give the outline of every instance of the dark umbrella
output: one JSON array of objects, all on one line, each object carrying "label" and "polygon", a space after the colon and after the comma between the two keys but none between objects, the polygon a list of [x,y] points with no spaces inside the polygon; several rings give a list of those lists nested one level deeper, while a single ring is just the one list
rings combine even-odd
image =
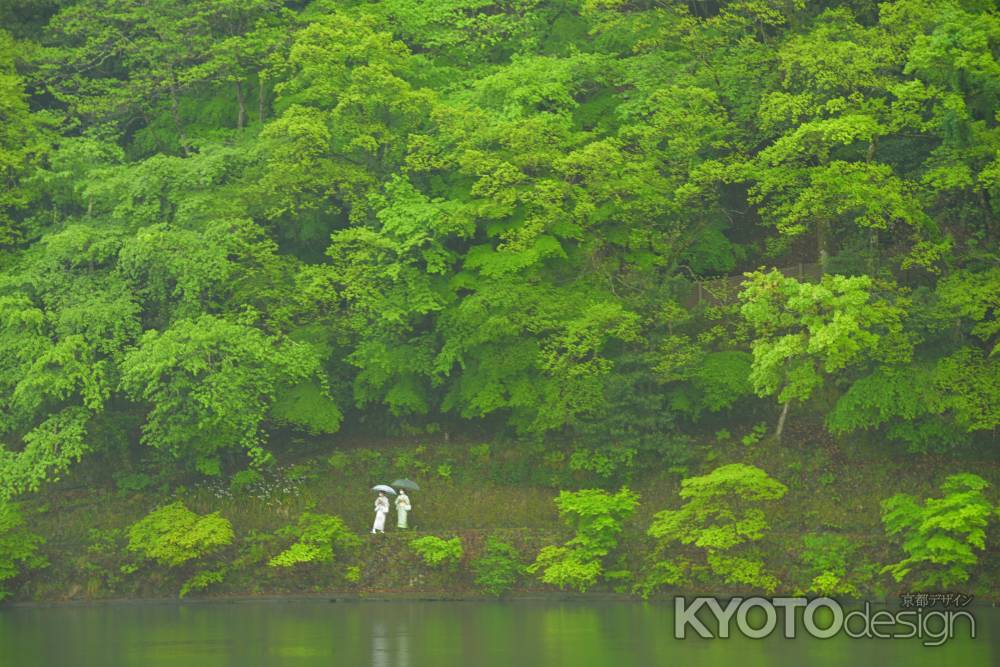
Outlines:
[{"label": "dark umbrella", "polygon": [[404,478],[402,479],[398,479],[392,482],[391,486],[396,488],[400,488],[412,491],[419,491],[420,489],[419,485],[415,482],[409,479]]}]

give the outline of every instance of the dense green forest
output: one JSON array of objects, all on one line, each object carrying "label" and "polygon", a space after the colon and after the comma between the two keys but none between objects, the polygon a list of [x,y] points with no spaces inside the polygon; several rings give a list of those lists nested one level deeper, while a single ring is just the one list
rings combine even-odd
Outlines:
[{"label": "dense green forest", "polygon": [[[285,464],[308,456],[355,480],[368,518],[367,482],[396,470],[453,485],[471,470],[529,487],[591,488],[544,501],[578,532],[568,543],[523,553],[546,583],[585,589],[606,576],[646,592],[706,571],[720,581],[773,591],[780,583],[750,556],[730,555],[764,534],[761,506],[817,485],[822,473],[801,468],[850,446],[874,468],[921,471],[920,489],[860,482],[886,532],[885,573],[902,582],[928,562],[952,569],[924,585],[960,585],[983,551],[996,473],[1000,396],[1000,15],[992,0],[285,0],[1,0],[0,17],[0,580],[44,564],[45,515],[57,512],[73,482],[128,494],[143,519],[126,534],[91,533],[90,553],[128,550],[170,568],[234,543],[229,515],[196,515],[175,499],[199,485],[229,494],[276,478]],[[357,548],[337,506],[307,505],[284,533],[288,550],[261,548],[274,565],[320,560]],[[657,566],[610,565],[622,522],[631,522],[638,496],[620,485],[662,474],[688,503],[679,509],[675,493],[644,509],[632,560]],[[157,521],[206,538],[183,557],[156,550]],[[802,460],[785,470],[750,466],[798,444]],[[433,443],[442,449],[406,449],[392,469],[378,443]],[[505,563],[512,544],[492,539],[478,563]],[[812,553],[847,553],[843,538],[818,535]],[[483,460],[520,460],[523,472],[496,475]],[[721,516],[737,521],[736,537],[721,539],[710,527]],[[679,545],[703,547],[708,555],[661,560]],[[226,572],[209,568],[188,589],[222,582]],[[937,525],[955,544],[924,543]],[[835,583],[815,590],[858,593],[855,586]],[[939,500],[892,495],[918,490]]]}]

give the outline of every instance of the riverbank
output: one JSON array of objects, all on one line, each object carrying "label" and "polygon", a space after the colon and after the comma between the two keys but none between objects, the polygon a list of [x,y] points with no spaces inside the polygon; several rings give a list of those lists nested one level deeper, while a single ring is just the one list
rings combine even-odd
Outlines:
[{"label": "riverbank", "polygon": [[[33,530],[47,539],[42,551],[49,567],[22,574],[8,586],[12,603],[175,598],[196,568],[168,568],[138,561],[127,548],[127,528],[155,507],[178,499],[198,514],[217,512],[232,524],[235,540],[201,568],[218,568],[219,575],[204,589],[188,593],[188,599],[277,598],[300,595],[354,599],[485,599],[472,567],[490,536],[514,546],[521,564],[529,564],[544,546],[563,544],[573,532],[560,522],[553,501],[560,488],[588,488],[603,481],[586,470],[566,474],[566,461],[546,452],[534,460],[519,459],[495,445],[413,442],[380,445],[378,449],[354,448],[348,456],[290,458],[246,486],[202,481],[158,490],[153,480],[137,490],[135,479],[119,476],[115,483],[81,485],[71,478],[23,504]],[[766,511],[770,529],[758,548],[765,565],[781,582],[774,595],[807,593],[817,565],[803,558],[805,536],[836,536],[829,549],[843,551],[844,579],[862,599],[887,600],[907,590],[880,572],[884,565],[902,559],[898,546],[886,538],[881,522],[880,501],[894,494],[934,495],[941,480],[953,472],[974,471],[1000,488],[997,463],[945,460],[930,456],[895,457],[866,443],[836,443],[823,434],[822,446],[804,430],[782,445],[747,445],[737,440],[700,446],[687,468],[647,467],[630,472],[625,480],[640,497],[640,507],[626,522],[612,566],[631,575],[622,581],[598,584],[584,595],[631,598],[633,585],[650,565],[651,541],[646,532],[654,512],[679,506],[680,479],[737,461],[758,466],[788,486],[788,494]],[[287,544],[274,536],[305,512],[338,515],[361,542],[331,563],[308,563],[290,568],[270,567],[269,560]],[[371,482],[389,480],[398,473],[419,478],[423,489],[413,494],[413,530],[397,531],[391,514],[386,535],[370,535]],[[412,539],[429,535],[461,539],[462,556],[452,568],[428,567],[409,546]],[[964,591],[983,601],[1000,600],[1000,556],[987,549]],[[757,591],[717,583],[661,590],[663,597],[679,594],[739,595]],[[510,596],[568,595],[524,573],[509,591]],[[553,484],[537,483],[551,471]],[[620,480],[606,480],[603,485],[615,488]]]},{"label": "riverbank", "polygon": [[[284,595],[206,595],[181,598],[176,596],[153,598],[111,598],[9,602],[2,606],[9,608],[47,608],[168,605],[197,606],[201,605],[292,604],[307,602],[326,604],[389,603],[425,602],[430,603],[473,603],[496,602],[497,598],[476,592],[460,593],[427,591],[411,592],[360,594],[345,591],[323,593]],[[697,595],[681,591],[654,594],[645,599],[633,595],[608,592],[545,591],[529,593],[511,592],[503,596],[502,601],[513,603],[578,603],[582,604],[611,602],[645,604],[672,604],[675,597],[693,598]],[[889,596],[882,599],[859,599],[833,598],[846,607],[868,604],[881,607],[896,608],[902,606],[899,596]],[[1000,599],[977,598],[968,603],[964,609],[1000,607]],[[730,596],[717,595],[720,600],[727,600]]]}]

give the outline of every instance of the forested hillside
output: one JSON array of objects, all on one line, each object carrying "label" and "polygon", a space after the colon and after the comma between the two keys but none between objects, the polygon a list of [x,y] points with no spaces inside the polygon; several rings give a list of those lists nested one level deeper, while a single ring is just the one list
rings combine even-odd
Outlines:
[{"label": "forested hillside", "polygon": [[[791,437],[814,437],[817,458],[852,442],[874,466],[880,461],[940,461],[940,469],[985,473],[982,462],[996,460],[1000,419],[1000,14],[991,0],[3,0],[0,2],[0,539],[17,503],[46,495],[59,480],[142,491],[194,484],[256,483],[299,455],[352,459],[358,442],[491,443],[493,452],[591,476],[577,484],[616,485],[637,475],[700,470],[719,455],[704,443],[735,443],[735,450],[786,446]],[[466,456],[426,471],[447,481]],[[33,542],[8,524],[29,565]],[[884,498],[901,489],[866,489]]]}]

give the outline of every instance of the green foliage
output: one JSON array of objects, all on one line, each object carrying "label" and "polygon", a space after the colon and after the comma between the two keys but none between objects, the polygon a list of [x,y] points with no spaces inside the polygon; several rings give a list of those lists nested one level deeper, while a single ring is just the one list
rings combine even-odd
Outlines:
[{"label": "green foliage", "polygon": [[114,476],[115,484],[120,494],[125,494],[142,492],[150,486],[153,481],[151,477],[144,473],[139,472],[135,473],[117,474]]},{"label": "green foliage", "polygon": [[901,322],[904,312],[900,306],[873,294],[874,283],[870,277],[824,276],[820,284],[805,283],[773,271],[750,275],[740,296],[742,317],[757,331],[758,336],[752,343],[753,362],[750,378],[756,392],[762,396],[775,395],[780,402],[805,401],[826,381],[826,377],[873,358],[905,361],[910,357],[912,345],[903,333]]},{"label": "green foliage", "polygon": [[[0,7],[0,500],[38,491],[90,457],[95,467],[127,457],[154,458],[165,480],[184,474],[259,469],[293,446],[330,447],[341,428],[377,438],[443,432],[462,438],[489,431],[506,445],[470,454],[484,480],[537,484],[619,484],[639,470],[694,467],[693,435],[726,428],[740,435],[761,419],[761,398],[779,402],[794,421],[825,424],[834,435],[904,443],[913,452],[992,451],[1000,416],[998,205],[1000,201],[1000,23],[992,3],[970,0],[661,2],[500,0],[377,0],[358,2],[47,0],[37,6],[21,0]],[[459,479],[466,471],[410,451],[396,460],[378,451],[351,450],[350,459],[331,457],[331,467],[379,482],[397,473]],[[590,585],[608,573],[580,544],[546,552],[558,581]],[[758,580],[753,557],[718,552],[710,560],[736,580]],[[739,272],[759,266],[739,289]],[[765,442],[757,428],[743,442]]]},{"label": "green foliage", "polygon": [[204,314],[196,320],[180,320],[165,332],[147,331],[137,348],[128,354],[122,367],[122,386],[133,396],[153,405],[143,429],[143,440],[150,445],[180,454],[194,455],[198,469],[207,474],[219,474],[218,454],[228,448],[242,448],[257,463],[267,461],[270,454],[263,448],[261,426],[268,407],[283,385],[294,385],[319,373],[318,360],[313,350],[303,344],[267,336],[256,328]]},{"label": "green foliage", "polygon": [[39,548],[46,540],[29,530],[19,507],[16,503],[0,502],[0,601],[10,593],[1,584],[15,577],[23,570],[45,567],[48,563],[44,556],[38,553]]},{"label": "green foliage", "polygon": [[602,560],[618,545],[618,536],[622,530],[623,521],[630,516],[638,505],[639,496],[626,487],[622,487],[619,491],[613,494],[597,489],[587,489],[576,492],[562,491],[555,500],[561,520],[575,530],[575,535],[562,546],[545,546],[526,571],[533,573],[541,572],[540,578],[544,582],[564,588],[571,587],[584,592],[596,583],[604,571]]},{"label": "green foliage", "polygon": [[218,568],[199,571],[183,583],[179,593],[179,597],[184,598],[189,592],[203,590],[211,585],[221,583],[228,572],[228,567],[224,566]]},{"label": "green foliage", "polygon": [[858,546],[847,537],[833,533],[806,533],[802,539],[802,549],[799,553],[799,559],[806,568],[806,578],[810,580],[807,592],[823,596],[833,596],[842,595],[858,597],[860,592],[851,582],[853,572],[849,572],[849,565]]},{"label": "green foliage", "polygon": [[300,564],[333,562],[339,556],[350,553],[360,545],[360,539],[350,531],[340,517],[326,514],[303,512],[295,525],[289,525],[277,532],[281,538],[295,540],[291,545],[270,560],[268,564],[272,567],[292,567]]},{"label": "green foliage", "polygon": [[636,449],[629,447],[617,447],[613,448],[589,449],[575,449],[569,459],[569,466],[571,470],[579,470],[592,472],[603,480],[620,479],[628,479],[634,468]]},{"label": "green foliage", "polygon": [[413,539],[409,543],[410,548],[419,556],[424,563],[431,567],[454,568],[461,559],[463,554],[463,549],[461,539],[456,537],[447,540],[431,535]]},{"label": "green foliage", "polygon": [[250,488],[263,482],[263,477],[259,471],[252,469],[247,469],[234,474],[230,480],[230,490],[234,493],[238,494],[244,492]]},{"label": "green foliage", "polygon": [[745,446],[749,447],[759,443],[767,432],[767,428],[765,423],[761,422],[754,425],[750,431],[739,440]]},{"label": "green foliage", "polygon": [[338,472],[342,472],[347,468],[351,461],[351,457],[346,452],[340,451],[336,451],[327,458],[327,464],[334,470]]},{"label": "green foliage", "polygon": [[30,190],[26,188],[24,182],[47,151],[48,136],[45,114],[33,113],[24,80],[15,67],[18,45],[12,36],[5,29],[0,31],[0,115],[3,119],[3,126],[0,132],[0,171],[4,176],[4,184],[0,191],[0,246],[8,247],[20,240],[24,234],[24,223],[19,213],[31,200]]},{"label": "green foliage", "polygon": [[975,550],[986,550],[986,529],[996,509],[983,493],[989,484],[979,476],[969,473],[948,476],[941,485],[942,498],[926,498],[923,502],[907,494],[898,494],[882,501],[882,519],[888,536],[898,539],[907,558],[883,568],[898,582],[908,578],[919,588],[948,588],[967,582],[971,568],[979,561]]},{"label": "green foliage", "polygon": [[[827,417],[828,428],[835,434],[842,434],[864,429],[883,429],[888,439],[905,442],[910,450],[920,452],[938,449],[946,449],[968,442],[968,435],[950,423],[944,414],[946,404],[957,399],[956,394],[946,397],[935,387],[933,370],[920,366],[905,368],[880,368],[870,375],[858,379],[840,398]],[[911,389],[919,385],[923,390],[917,393]]]},{"label": "green foliage", "polygon": [[525,567],[517,550],[514,546],[494,536],[489,536],[486,541],[482,554],[471,562],[471,568],[475,575],[475,583],[492,596],[498,597],[515,585],[524,571]]},{"label": "green foliage", "polygon": [[33,429],[24,435],[24,448],[18,452],[10,451],[0,445],[0,499],[6,499],[27,491],[37,491],[44,481],[57,481],[73,462],[78,461],[89,448],[85,439],[89,416],[85,410],[77,407],[68,407],[46,419]]},{"label": "green foliage", "polygon": [[430,465],[425,461],[426,455],[426,447],[421,445],[416,447],[411,451],[404,451],[397,455],[393,461],[393,468],[401,475],[425,474],[430,471]]},{"label": "green foliage", "polygon": [[128,531],[128,550],[137,553],[143,558],[168,567],[180,567],[192,561],[207,557],[232,543],[234,536],[230,522],[216,513],[199,515],[191,511],[180,500],[168,505],[155,509],[131,526]]},{"label": "green foliage", "polygon": [[563,546],[553,546],[549,545],[542,548],[533,563],[527,567],[527,571],[534,574],[541,572],[541,581],[562,588],[573,588],[581,592],[586,592],[598,582],[603,571],[603,567],[600,560],[586,558],[582,553],[577,550]]},{"label": "green foliage", "polygon": [[[657,556],[670,555],[655,562],[648,580],[639,585],[647,593],[657,586],[721,579],[727,583],[743,585],[770,593],[776,588],[778,580],[764,569],[764,564],[753,552],[752,543],[763,538],[769,527],[763,508],[764,504],[782,498],[787,491],[785,485],[771,478],[761,469],[744,464],[729,464],[718,468],[706,475],[684,479],[681,484],[680,496],[687,501],[680,509],[662,511],[655,514],[648,532],[657,542]],[[703,552],[699,560],[692,560],[682,551],[678,552],[677,544],[697,548]]]},{"label": "green foliage", "polygon": [[741,351],[711,352],[692,370],[691,379],[693,387],[698,393],[698,403],[711,412],[718,412],[731,406],[739,399],[752,393],[750,377],[752,367],[750,355]]}]

